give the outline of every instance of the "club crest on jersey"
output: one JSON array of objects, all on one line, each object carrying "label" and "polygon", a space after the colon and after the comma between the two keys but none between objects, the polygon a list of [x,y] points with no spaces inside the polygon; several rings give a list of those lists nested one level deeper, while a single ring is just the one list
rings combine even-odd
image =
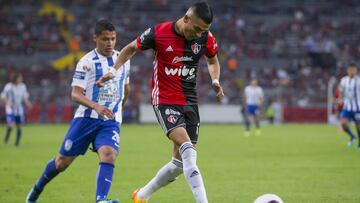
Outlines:
[{"label": "club crest on jersey", "polygon": [[194,54],[198,54],[200,52],[201,46],[202,45],[200,45],[195,42],[195,43],[191,45],[191,48]]},{"label": "club crest on jersey", "polygon": [[170,115],[167,119],[167,121],[173,124],[175,124],[178,118],[176,116]]},{"label": "club crest on jersey", "polygon": [[83,68],[83,70],[87,72],[91,70],[88,66],[85,65],[81,68]]},{"label": "club crest on jersey", "polygon": [[68,139],[67,139],[64,144],[64,148],[67,152],[68,151],[72,148],[72,144],[73,144],[72,140]]}]

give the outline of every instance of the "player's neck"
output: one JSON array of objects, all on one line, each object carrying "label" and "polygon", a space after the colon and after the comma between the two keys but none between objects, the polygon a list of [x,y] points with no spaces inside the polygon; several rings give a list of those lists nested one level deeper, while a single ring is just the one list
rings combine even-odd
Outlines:
[{"label": "player's neck", "polygon": [[184,36],[183,32],[181,28],[182,18],[180,19],[175,22],[175,26],[173,27],[176,29],[174,29],[176,33],[177,34],[181,36]]},{"label": "player's neck", "polygon": [[107,55],[103,53],[97,48],[96,49],[95,48],[96,52],[102,56],[107,57],[111,57],[112,56],[114,52],[113,52],[109,55]]}]

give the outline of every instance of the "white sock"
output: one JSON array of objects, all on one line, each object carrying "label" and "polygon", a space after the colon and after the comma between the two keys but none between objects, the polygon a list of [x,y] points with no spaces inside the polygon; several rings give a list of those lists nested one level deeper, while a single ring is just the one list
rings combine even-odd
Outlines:
[{"label": "white sock", "polygon": [[179,175],[183,173],[183,168],[182,162],[174,158],[170,162],[163,166],[158,172],[155,177],[142,188],[141,188],[137,194],[139,199],[148,200],[153,193],[162,187],[163,187],[176,180]]},{"label": "white sock", "polygon": [[192,143],[188,142],[185,142],[180,146],[179,151],[181,155],[183,162],[183,167],[185,179],[186,179],[193,193],[195,199],[197,203],[208,203],[208,202],[204,185],[202,177],[200,172],[196,164],[196,161],[197,155],[196,151],[193,147]]}]

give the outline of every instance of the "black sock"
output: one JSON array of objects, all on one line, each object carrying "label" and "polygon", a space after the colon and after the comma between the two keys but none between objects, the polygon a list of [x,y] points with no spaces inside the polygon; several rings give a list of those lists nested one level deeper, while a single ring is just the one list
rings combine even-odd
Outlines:
[{"label": "black sock", "polygon": [[352,132],[349,127],[343,127],[344,131],[349,135],[351,139],[355,138],[354,134]]},{"label": "black sock", "polygon": [[21,128],[18,128],[17,131],[17,135],[15,145],[18,146],[19,146],[20,139],[22,135],[22,131]]},{"label": "black sock", "polygon": [[4,143],[8,143],[12,129],[13,128],[7,127],[6,133],[4,141]]}]

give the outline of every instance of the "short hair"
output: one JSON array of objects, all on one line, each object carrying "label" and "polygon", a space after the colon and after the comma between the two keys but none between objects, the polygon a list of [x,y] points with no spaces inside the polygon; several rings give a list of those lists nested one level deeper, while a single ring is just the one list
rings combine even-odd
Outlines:
[{"label": "short hair", "polygon": [[190,8],[192,9],[194,14],[205,22],[205,23],[210,24],[212,22],[213,18],[213,13],[212,9],[208,3],[206,2],[200,2],[193,4]]},{"label": "short hair", "polygon": [[348,66],[348,68],[357,68],[357,67],[356,63],[350,63]]},{"label": "short hair", "polygon": [[115,31],[115,27],[109,20],[103,19],[104,20],[100,20],[96,22],[95,29],[95,35],[99,35],[104,31]]}]

